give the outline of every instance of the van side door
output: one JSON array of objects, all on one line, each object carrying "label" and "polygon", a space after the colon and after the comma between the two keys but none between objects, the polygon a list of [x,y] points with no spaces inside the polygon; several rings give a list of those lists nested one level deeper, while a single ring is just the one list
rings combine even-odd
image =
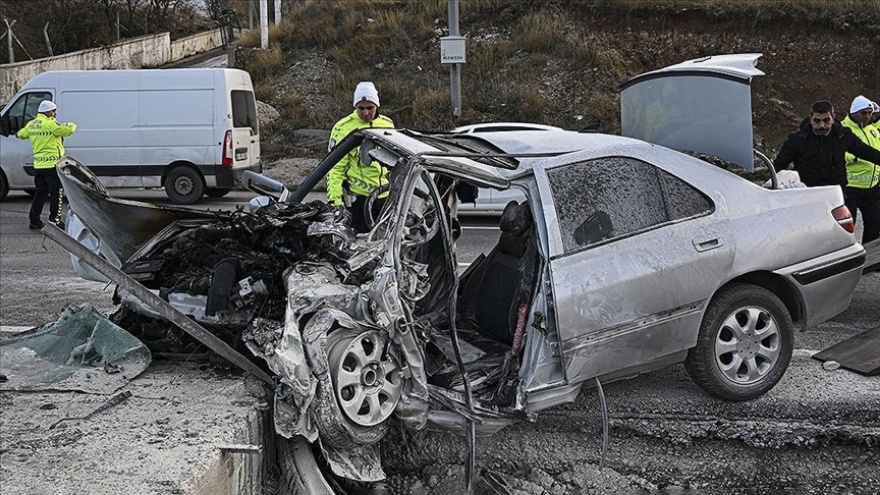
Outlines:
[{"label": "van side door", "polygon": [[33,164],[33,151],[29,140],[19,140],[15,134],[31,120],[36,117],[39,104],[45,100],[53,100],[53,95],[49,92],[42,89],[21,94],[10,106],[7,112],[2,115],[2,135],[0,147],[0,165],[8,181],[10,189],[30,189],[34,187],[33,178],[34,173]]}]

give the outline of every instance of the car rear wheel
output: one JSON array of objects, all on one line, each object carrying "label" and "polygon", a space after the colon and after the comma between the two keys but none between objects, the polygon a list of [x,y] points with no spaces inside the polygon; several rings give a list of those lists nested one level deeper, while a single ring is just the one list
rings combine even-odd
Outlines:
[{"label": "car rear wheel", "polygon": [[165,183],[165,188],[166,194],[173,203],[187,205],[196,203],[204,194],[205,188],[201,175],[195,169],[185,166],[177,166],[168,173]]},{"label": "car rear wheel", "polygon": [[684,365],[695,383],[710,394],[732,401],[742,401],[756,398],[771,390],[782,377],[789,364],[793,348],[794,333],[792,320],[782,301],[773,293],[763,288],[747,284],[734,284],[719,291],[709,304],[700,329],[697,345],[689,351]]}]

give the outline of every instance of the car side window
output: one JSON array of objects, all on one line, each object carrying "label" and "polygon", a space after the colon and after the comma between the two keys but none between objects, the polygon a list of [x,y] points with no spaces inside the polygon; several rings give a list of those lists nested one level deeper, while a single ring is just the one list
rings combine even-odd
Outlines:
[{"label": "car side window", "polygon": [[582,250],[589,246],[615,239],[668,222],[701,214],[711,210],[711,202],[700,193],[679,179],[647,163],[627,157],[610,157],[568,165],[548,170],[548,178],[557,212],[565,253]]},{"label": "car side window", "polygon": [[709,198],[684,181],[662,170],[658,170],[662,190],[669,219],[674,221],[697,216],[701,216],[712,212],[714,208],[713,204]]},{"label": "car side window", "polygon": [[9,115],[11,131],[14,132],[21,128],[36,116],[39,105],[43,100],[52,100],[52,94],[45,92],[32,92],[23,95],[13,103],[7,115]]}]

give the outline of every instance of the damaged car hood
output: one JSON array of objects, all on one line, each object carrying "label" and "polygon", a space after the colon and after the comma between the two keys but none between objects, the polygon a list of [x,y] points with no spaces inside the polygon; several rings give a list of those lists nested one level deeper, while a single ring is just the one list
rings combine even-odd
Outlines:
[{"label": "damaged car hood", "polygon": [[[214,218],[213,213],[187,208],[164,206],[112,197],[94,173],[81,163],[69,157],[64,157],[57,165],[60,179],[73,216],[68,229],[69,232],[81,224],[86,229],[71,233],[77,240],[99,252],[117,266],[127,259],[145,242],[174,221],[183,219]],[[95,280],[94,272],[84,269],[74,260],[74,266],[79,274],[85,278]],[[101,277],[98,281],[107,281]]]}]

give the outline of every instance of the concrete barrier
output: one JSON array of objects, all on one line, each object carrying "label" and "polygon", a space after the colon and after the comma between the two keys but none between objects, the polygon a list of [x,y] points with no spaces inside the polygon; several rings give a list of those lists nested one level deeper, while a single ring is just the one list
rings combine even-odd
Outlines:
[{"label": "concrete barrier", "polygon": [[215,30],[199,33],[178,39],[171,42],[170,47],[170,58],[169,62],[173,62],[195,54],[212,50],[223,46],[220,28]]},{"label": "concrete barrier", "polygon": [[34,76],[45,71],[56,70],[134,69],[156,67],[202,52],[222,46],[220,29],[208,31],[185,37],[172,42],[168,32],[127,39],[104,47],[77,51],[61,55],[22,62],[0,65],[0,104],[4,104],[29,80]]}]

